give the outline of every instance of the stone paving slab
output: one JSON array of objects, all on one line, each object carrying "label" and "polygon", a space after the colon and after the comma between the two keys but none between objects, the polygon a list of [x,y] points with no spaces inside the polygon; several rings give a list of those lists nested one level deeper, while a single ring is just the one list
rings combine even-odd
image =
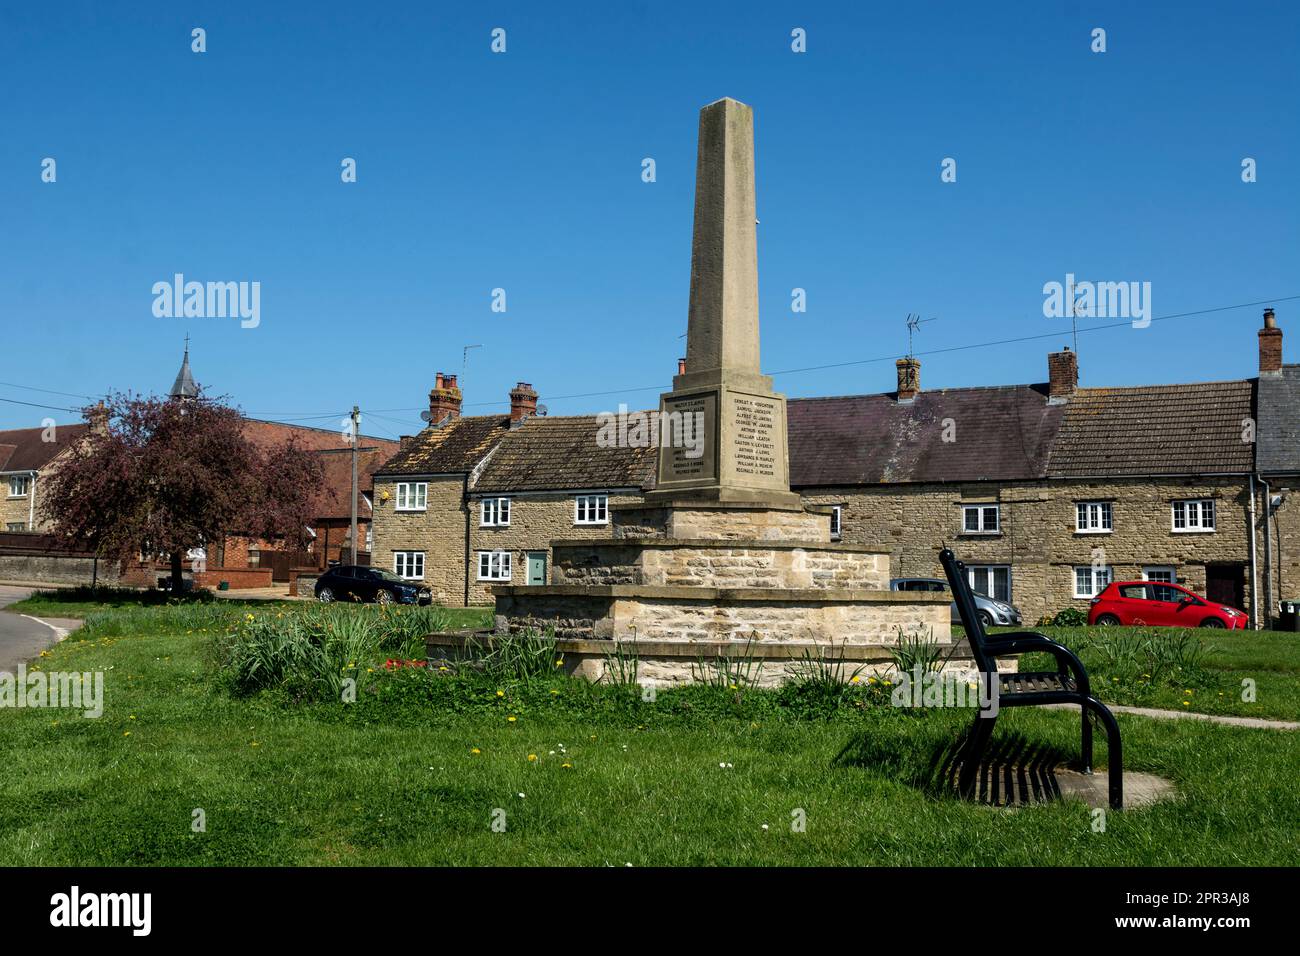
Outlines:
[{"label": "stone paving slab", "polygon": [[[1278,730],[1300,730],[1300,722],[1261,718],[1226,715],[1213,715],[1190,711],[1180,711],[1123,705],[1107,704],[1108,709],[1117,714],[1127,714],[1150,717],[1157,719],[1193,719],[1207,721],[1223,725]],[[1078,706],[1069,704],[1052,704],[1044,706],[1053,709],[1077,710]]]}]

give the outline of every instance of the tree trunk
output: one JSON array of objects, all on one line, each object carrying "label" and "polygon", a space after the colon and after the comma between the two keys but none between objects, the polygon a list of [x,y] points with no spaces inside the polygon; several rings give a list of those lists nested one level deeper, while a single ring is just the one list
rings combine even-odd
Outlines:
[{"label": "tree trunk", "polygon": [[171,589],[174,595],[181,596],[184,592],[183,561],[183,555],[181,551],[173,551],[170,556],[171,570]]}]

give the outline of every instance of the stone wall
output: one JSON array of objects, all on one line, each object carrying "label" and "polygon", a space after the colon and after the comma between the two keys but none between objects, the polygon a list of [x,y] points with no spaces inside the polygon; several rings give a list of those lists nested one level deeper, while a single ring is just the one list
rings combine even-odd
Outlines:
[{"label": "stone wall", "polygon": [[96,568],[94,557],[52,554],[42,555],[26,555],[4,554],[0,556],[0,581],[61,584],[92,584],[115,585],[120,583],[119,564],[115,561],[100,559]]},{"label": "stone wall", "polygon": [[37,493],[36,487],[40,482],[39,477],[29,479],[28,495],[21,497],[9,497],[9,475],[0,475],[0,531],[11,530],[10,525],[22,524],[22,528],[12,528],[16,531],[38,531],[42,524],[38,509],[34,521],[31,519],[33,503],[40,504],[35,500]]},{"label": "stone wall", "polygon": [[[937,556],[945,542],[969,565],[1010,565],[1012,599],[1029,623],[1067,607],[1088,608],[1088,599],[1074,597],[1074,568],[1099,558],[1112,568],[1115,579],[1140,578],[1145,565],[1174,565],[1179,581],[1204,595],[1207,562],[1248,562],[1248,482],[1245,478],[1158,479],[1058,480],[1017,483],[963,483],[852,487],[804,491],[805,501],[842,506],[842,541],[889,549],[894,577],[944,577]],[[1175,533],[1170,526],[1173,498],[1213,498],[1216,502],[1216,530],[1211,533]],[[1106,534],[1077,533],[1074,526],[1077,501],[1110,500],[1113,512],[1113,532]],[[999,504],[1001,529],[994,535],[964,533],[962,521],[962,504]],[[1249,580],[1245,602],[1249,610]]]},{"label": "stone wall", "polygon": [[[510,498],[510,524],[505,527],[481,527],[479,499],[471,501],[470,560],[467,569],[471,604],[490,605],[494,600],[491,590],[494,584],[527,584],[527,552],[543,552],[547,554],[548,580],[552,561],[551,542],[557,539],[595,539],[611,537],[611,525],[578,525],[575,521],[575,493],[535,493],[500,496]],[[511,553],[511,581],[478,581],[477,552],[503,550]],[[609,506],[640,501],[640,496],[626,493],[609,495]]]},{"label": "stone wall", "polygon": [[875,589],[888,589],[889,563],[888,554],[858,550],[850,546],[811,545],[789,542],[720,541],[715,543],[685,542],[668,539],[649,539],[635,543],[622,539],[617,543],[594,543],[589,546],[560,542],[553,545],[554,559],[552,581],[557,584],[629,584],[735,587]]},{"label": "stone wall", "polygon": [[[1300,599],[1300,475],[1269,481],[1272,495],[1283,495],[1283,502],[1271,518],[1272,578],[1272,614],[1277,615],[1279,601]],[[1264,582],[1264,538],[1263,534],[1264,494],[1261,487],[1257,503],[1257,515],[1260,527],[1257,537],[1259,552],[1259,578],[1262,590]]]},{"label": "stone wall", "polygon": [[422,551],[425,556],[424,581],[431,589],[435,603],[459,607],[465,603],[466,547],[466,526],[467,510],[464,500],[464,478],[460,476],[443,476],[417,480],[427,482],[426,511],[396,511],[396,479],[376,478],[374,487],[372,567],[393,571],[395,551]]}]

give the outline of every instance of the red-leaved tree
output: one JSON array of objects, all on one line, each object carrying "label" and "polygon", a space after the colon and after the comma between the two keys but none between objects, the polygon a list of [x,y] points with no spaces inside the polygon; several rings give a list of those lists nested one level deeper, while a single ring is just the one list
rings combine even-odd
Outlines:
[{"label": "red-leaved tree", "polygon": [[300,547],[316,506],[324,472],[319,459],[290,442],[264,452],[244,437],[243,416],[233,407],[208,397],[159,399],[116,393],[98,407],[85,410],[92,428],[46,480],[40,506],[53,531],[92,543],[100,554],[126,561],[138,555],[148,558],[163,555],[170,559],[172,587],[178,594],[183,586],[183,559],[189,548],[210,547],[226,533],[237,531],[272,540],[283,538]]}]

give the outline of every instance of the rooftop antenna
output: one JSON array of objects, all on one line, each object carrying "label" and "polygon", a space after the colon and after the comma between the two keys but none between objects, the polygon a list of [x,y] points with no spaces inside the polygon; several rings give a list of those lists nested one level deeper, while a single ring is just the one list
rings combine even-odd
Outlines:
[{"label": "rooftop antenna", "polygon": [[473,345],[465,345],[463,351],[462,376],[467,369],[468,361],[468,354],[471,349],[482,348],[482,344],[475,344]]},{"label": "rooftop antenna", "polygon": [[1072,303],[1071,313],[1072,325],[1073,349],[1076,355],[1078,354],[1077,333],[1077,320],[1081,313],[1081,295],[1077,295]]},{"label": "rooftop antenna", "polygon": [[913,342],[914,335],[919,329],[919,325],[927,322],[936,321],[938,317],[933,317],[929,319],[921,319],[919,314],[909,313],[907,317],[908,339],[909,343],[907,357],[910,359],[914,357]]}]

